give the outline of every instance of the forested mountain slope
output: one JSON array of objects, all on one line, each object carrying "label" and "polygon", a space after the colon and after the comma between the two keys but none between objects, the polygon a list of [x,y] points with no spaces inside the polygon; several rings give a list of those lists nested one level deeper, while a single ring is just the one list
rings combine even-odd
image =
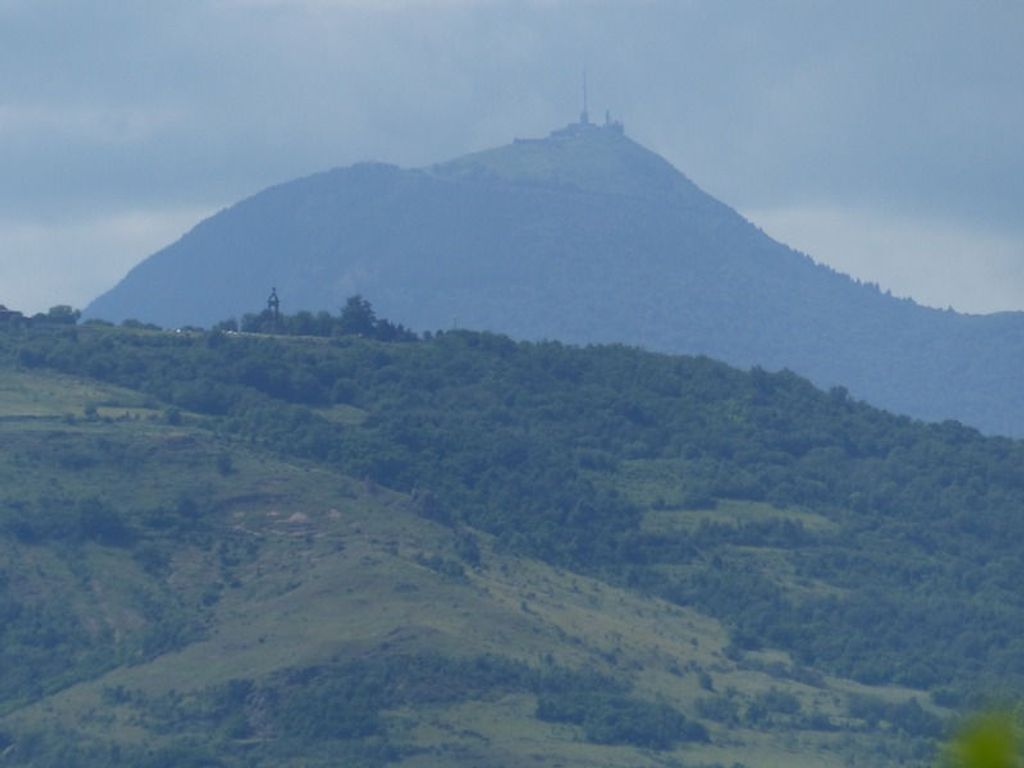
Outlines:
[{"label": "forested mountain slope", "polygon": [[1024,392],[1016,384],[1024,354],[1024,313],[970,316],[920,307],[849,279],[776,242],[725,205],[709,197],[665,161],[611,128],[575,125],[542,140],[528,140],[417,171],[371,163],[331,171],[270,188],[214,216],[131,271],[119,285],[89,306],[85,315],[117,321],[132,317],[166,326],[205,325],[258,308],[272,286],[276,286],[287,310],[335,310],[353,292],[371,296],[384,315],[420,331],[464,327],[498,331],[522,339],[557,339],[572,343],[623,342],[661,351],[704,354],[744,367],[789,368],[824,386],[845,385],[856,396],[895,411],[933,420],[955,418],[997,434],[1024,434]]},{"label": "forested mountain slope", "polygon": [[100,765],[327,765],[343,754],[347,765],[519,765],[524,759],[562,765],[835,764],[856,756],[873,764],[927,760],[951,709],[970,707],[1024,682],[1024,603],[1020,598],[1024,446],[949,423],[931,426],[892,416],[788,374],[744,373],[704,358],[667,357],[622,347],[577,348],[466,331],[390,344],[351,336],[323,338],[211,333],[172,334],[87,326],[9,330],[0,335],[4,497],[0,513],[4,668],[0,733],[11,765]]}]

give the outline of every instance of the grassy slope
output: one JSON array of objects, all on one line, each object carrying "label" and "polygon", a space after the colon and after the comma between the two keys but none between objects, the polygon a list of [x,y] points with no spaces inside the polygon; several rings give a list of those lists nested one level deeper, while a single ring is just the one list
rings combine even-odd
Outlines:
[{"label": "grassy slope", "polygon": [[[827,677],[814,687],[786,677],[791,663],[779,654],[749,654],[741,664],[727,658],[724,628],[706,616],[532,561],[493,551],[488,536],[470,531],[480,544],[482,563],[462,580],[441,575],[422,564],[425,555],[456,559],[453,531],[415,516],[410,499],[315,467],[289,464],[207,433],[196,416],[175,427],[160,421],[161,406],[130,392],[62,376],[4,371],[0,378],[0,437],[6,447],[0,473],[7,497],[49,486],[73,496],[99,495],[119,509],[140,532],[131,545],[27,543],[1,538],[2,566],[23,596],[68,609],[92,633],[105,657],[82,667],[87,679],[9,709],[0,726],[15,742],[33,732],[69,729],[85,739],[156,748],[206,733],[162,733],[132,701],[111,702],[110,691],[119,687],[151,697],[198,690],[237,678],[264,679],[280,670],[344,659],[429,652],[461,657],[493,653],[540,666],[544,657],[566,667],[595,669],[633,684],[637,696],[663,699],[696,718],[698,698],[712,696],[698,681],[703,671],[719,696],[728,691],[743,706],[772,687],[795,694],[805,713],[821,712],[841,729],[834,733],[799,729],[783,715],[760,727],[722,727],[708,720],[713,741],[662,752],[587,744],[575,726],[544,723],[534,718],[535,699],[527,693],[500,693],[473,701],[400,708],[388,714],[392,739],[407,750],[401,763],[411,766],[502,765],[624,766],[738,762],[761,766],[837,765],[852,755],[875,753],[880,743],[903,750],[899,736],[859,732],[865,724],[845,717],[846,695],[866,691],[893,700],[906,700],[914,691],[871,688]],[[153,510],[173,506],[183,494],[199,500],[205,525],[196,536],[142,525]],[[126,469],[123,457],[72,469],[60,463],[61,450],[98,443],[126,447],[135,460]],[[649,468],[635,467],[623,481],[639,498],[664,496]],[[661,510],[649,512],[648,523],[658,528],[694,524],[699,514]],[[176,647],[163,649],[149,636],[157,619],[182,633]],[[753,505],[735,505],[722,510],[739,519],[786,513]],[[147,572],[138,555],[145,546],[166,556],[166,563]],[[217,470],[217,458],[227,452],[233,459],[230,473]],[[116,421],[101,418],[126,412],[139,417]],[[17,457],[34,455],[31,472]],[[93,405],[100,418],[80,418]],[[277,764],[307,765],[300,757]],[[795,512],[807,525],[809,513]]]}]

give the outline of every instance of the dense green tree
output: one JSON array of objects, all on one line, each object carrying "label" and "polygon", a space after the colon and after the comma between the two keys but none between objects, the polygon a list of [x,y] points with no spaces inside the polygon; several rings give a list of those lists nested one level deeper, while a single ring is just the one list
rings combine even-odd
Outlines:
[{"label": "dense green tree", "polygon": [[342,333],[369,337],[374,337],[377,321],[376,315],[369,301],[358,295],[354,295],[347,300],[341,312],[339,323]]}]

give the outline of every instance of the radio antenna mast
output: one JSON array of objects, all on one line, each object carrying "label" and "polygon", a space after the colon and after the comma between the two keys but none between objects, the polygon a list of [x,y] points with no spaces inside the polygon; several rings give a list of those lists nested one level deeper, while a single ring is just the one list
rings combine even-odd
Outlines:
[{"label": "radio antenna mast", "polygon": [[583,108],[580,117],[580,124],[585,125],[589,124],[588,102],[587,85],[587,71],[584,67],[582,89],[583,99]]}]

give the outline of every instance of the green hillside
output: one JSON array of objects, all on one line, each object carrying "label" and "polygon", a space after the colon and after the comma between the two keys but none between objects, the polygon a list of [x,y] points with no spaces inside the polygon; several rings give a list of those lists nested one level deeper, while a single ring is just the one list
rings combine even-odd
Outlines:
[{"label": "green hillside", "polygon": [[516,343],[487,333],[453,332],[413,341],[162,332],[86,326],[0,331],[0,553],[0,766],[327,765],[775,766],[926,763],[956,710],[976,706],[987,694],[1018,689],[1024,673],[1023,608],[1018,592],[1024,447],[952,424],[924,425],[853,402],[843,390],[822,393],[792,374],[743,373],[703,358],[663,357],[628,348]]}]

